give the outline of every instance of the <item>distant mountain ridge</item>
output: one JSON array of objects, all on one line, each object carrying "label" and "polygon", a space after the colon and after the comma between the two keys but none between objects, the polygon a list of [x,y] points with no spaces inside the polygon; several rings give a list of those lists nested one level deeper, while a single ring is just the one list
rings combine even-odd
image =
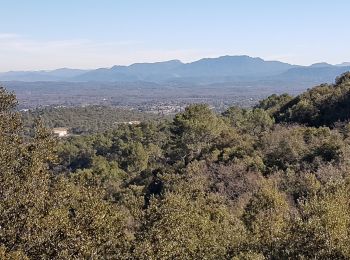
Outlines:
[{"label": "distant mountain ridge", "polygon": [[143,81],[159,83],[174,82],[201,83],[214,83],[243,81],[276,80],[282,81],[293,80],[291,81],[305,80],[316,83],[321,82],[331,82],[337,75],[350,70],[350,63],[346,62],[338,65],[333,65],[323,62],[305,66],[294,65],[278,61],[268,61],[258,58],[243,55],[241,56],[223,56],[216,58],[205,58],[189,63],[184,63],[178,60],[150,63],[137,63],[127,66],[114,66],[110,68],[102,68],[91,70],[84,70],[64,68],[50,71],[19,71],[0,73],[0,81],[56,81],[79,82],[134,82]]},{"label": "distant mountain ridge", "polygon": [[322,83],[329,83],[333,82],[335,78],[344,73],[350,71],[350,66],[335,66],[331,65],[329,66],[319,66],[299,67],[291,69],[273,78],[280,79],[284,81],[295,82],[299,81],[301,82]]},{"label": "distant mountain ridge", "polygon": [[350,66],[350,62],[344,62],[340,64],[337,64],[337,66]]},{"label": "distant mountain ridge", "polygon": [[35,81],[56,81],[69,80],[72,78],[82,74],[88,72],[88,70],[75,69],[65,68],[61,68],[59,69],[48,71],[44,70],[40,71],[12,71],[1,73],[0,74],[0,80],[5,81],[26,81],[30,82]]}]

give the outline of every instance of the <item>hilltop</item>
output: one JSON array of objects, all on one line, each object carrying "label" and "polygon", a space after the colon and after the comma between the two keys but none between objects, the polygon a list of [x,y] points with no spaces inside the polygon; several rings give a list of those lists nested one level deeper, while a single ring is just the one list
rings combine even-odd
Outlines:
[{"label": "hilltop", "polygon": [[345,73],[338,77],[337,77],[334,84],[322,84],[310,89],[303,93],[297,96],[281,106],[274,114],[277,122],[291,122],[305,124],[311,126],[332,126],[337,122],[348,121],[350,118],[350,73]]}]

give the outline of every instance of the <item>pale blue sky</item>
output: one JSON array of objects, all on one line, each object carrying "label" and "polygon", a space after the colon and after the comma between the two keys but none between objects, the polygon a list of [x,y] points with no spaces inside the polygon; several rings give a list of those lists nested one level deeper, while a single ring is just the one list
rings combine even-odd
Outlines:
[{"label": "pale blue sky", "polygon": [[117,64],[129,64],[135,62],[156,61],[172,59],[179,59],[186,62],[205,57],[214,57],[222,55],[237,55],[244,54],[271,60],[277,60],[306,65],[317,62],[326,61],[334,64],[350,60],[350,36],[349,32],[350,18],[350,0],[344,0],[188,0],[46,0],[0,0],[0,71],[38,69],[50,69],[62,67],[85,68],[107,67]]}]

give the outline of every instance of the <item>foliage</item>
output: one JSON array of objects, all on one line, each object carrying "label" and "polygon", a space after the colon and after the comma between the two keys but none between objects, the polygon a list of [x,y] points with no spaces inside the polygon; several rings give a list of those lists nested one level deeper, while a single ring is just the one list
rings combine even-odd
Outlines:
[{"label": "foliage", "polygon": [[344,121],[350,118],[350,71],[338,77],[334,85],[323,84],[317,87],[313,88],[302,94],[296,97],[276,111],[274,115],[278,122],[295,122],[312,126],[331,126],[338,121]]},{"label": "foliage", "polygon": [[[349,73],[339,77],[334,85],[321,85],[293,99],[286,95],[272,95],[252,109],[230,108],[219,116],[206,105],[191,105],[172,120],[146,121],[138,125],[119,125],[98,130],[91,128],[91,134],[75,135],[62,139],[54,138],[41,122],[30,119],[34,126],[29,136],[20,114],[16,110],[16,97],[0,88],[0,259],[350,259],[350,253],[350,149],[348,105]],[[69,122],[69,112],[62,120]]]},{"label": "foliage", "polygon": [[268,97],[267,98],[260,101],[259,101],[258,105],[255,106],[255,108],[259,108],[265,110],[271,115],[272,115],[278,111],[282,107],[292,100],[292,96],[288,95],[290,94],[285,94],[279,95],[273,94]]},{"label": "foliage", "polygon": [[33,124],[38,117],[40,117],[42,122],[46,127],[51,128],[63,127],[68,128],[71,133],[76,134],[81,134],[101,132],[115,128],[117,125],[126,123],[132,121],[144,121],[155,120],[158,118],[156,115],[143,113],[133,110],[124,109],[115,107],[97,106],[86,106],[84,107],[50,107],[40,108],[23,112],[22,115],[23,123],[28,132],[29,132]]}]

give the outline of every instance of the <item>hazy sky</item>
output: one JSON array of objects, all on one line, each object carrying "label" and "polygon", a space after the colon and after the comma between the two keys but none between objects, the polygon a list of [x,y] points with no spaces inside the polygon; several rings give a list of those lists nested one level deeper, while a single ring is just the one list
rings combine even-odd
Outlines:
[{"label": "hazy sky", "polygon": [[85,68],[107,67],[117,64],[129,64],[134,62],[157,61],[172,59],[179,59],[186,62],[205,57],[214,57],[222,55],[237,55],[244,54],[271,60],[279,60],[297,64],[309,64],[322,61],[337,63],[350,60],[350,35],[349,31],[350,19],[350,0],[344,0],[131,0],[0,0],[0,71],[50,69],[62,67]]}]

